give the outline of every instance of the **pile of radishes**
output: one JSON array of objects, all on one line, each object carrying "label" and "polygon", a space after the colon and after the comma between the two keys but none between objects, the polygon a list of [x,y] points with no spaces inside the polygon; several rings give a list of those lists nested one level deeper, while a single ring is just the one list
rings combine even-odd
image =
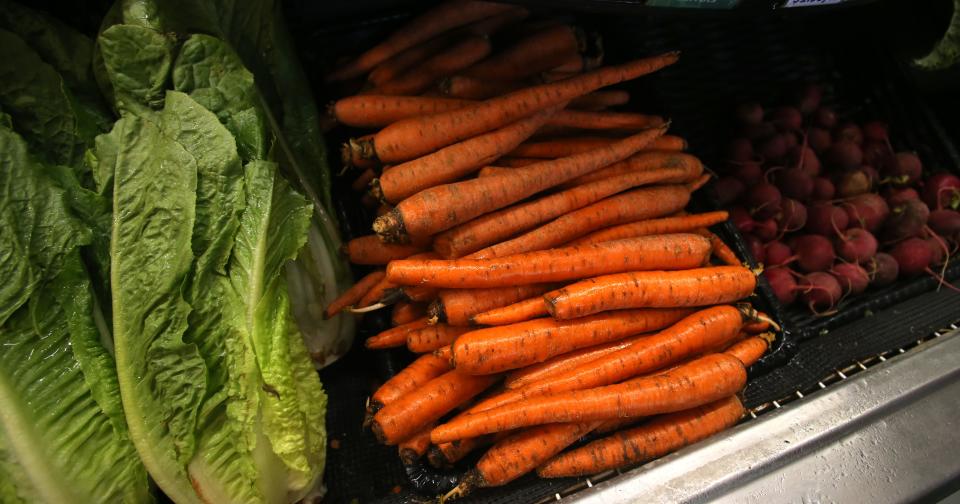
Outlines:
[{"label": "pile of radishes", "polygon": [[819,86],[807,86],[798,96],[795,106],[782,106],[766,111],[758,103],[743,104],[736,109],[740,136],[730,142],[721,174],[712,187],[718,203],[730,209],[730,217],[742,233],[756,261],[765,265],[765,275],[781,303],[788,305],[800,300],[816,314],[830,314],[844,297],[858,295],[872,286],[885,286],[899,279],[927,273],[943,280],[939,272],[960,245],[960,178],[950,173],[927,174],[919,157],[914,152],[896,152],[889,140],[888,124],[880,121],[841,122],[833,110],[820,104],[822,92]]}]

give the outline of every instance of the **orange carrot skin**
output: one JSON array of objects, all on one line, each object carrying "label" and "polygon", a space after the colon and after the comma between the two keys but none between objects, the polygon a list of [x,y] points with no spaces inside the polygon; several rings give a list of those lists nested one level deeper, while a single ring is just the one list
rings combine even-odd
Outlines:
[{"label": "orange carrot skin", "polygon": [[[560,187],[570,187],[624,174],[655,169],[679,167],[698,172],[702,172],[703,166],[699,159],[689,154],[662,150],[647,150],[638,153],[620,162],[610,164],[606,167],[587,174],[565,183]],[[662,160],[663,154],[669,154],[669,162],[665,164]]]},{"label": "orange carrot skin", "polygon": [[433,424],[430,424],[409,438],[399,443],[398,448],[400,458],[403,464],[409,465],[426,454],[431,443],[429,434]]},{"label": "orange carrot skin", "polygon": [[411,352],[418,353],[424,353],[431,352],[445,346],[449,346],[458,336],[470,331],[470,327],[460,327],[450,326],[446,324],[435,324],[411,332],[407,334],[407,347]]},{"label": "orange carrot skin", "polygon": [[504,167],[515,168],[527,166],[542,162],[542,159],[535,158],[515,157],[502,157],[495,162]]},{"label": "orange carrot skin", "polygon": [[431,442],[438,443],[545,423],[602,421],[616,418],[647,416],[685,410],[732,396],[745,386],[747,375],[743,365],[737,358],[724,354],[711,354],[680,366],[668,373],[653,375],[625,383],[538,397],[469,415],[462,415],[447,423],[436,427],[431,433]]},{"label": "orange carrot skin", "polygon": [[464,75],[453,75],[441,81],[439,87],[441,94],[451,98],[469,100],[482,100],[514,91],[524,86],[524,82],[520,81],[499,80],[501,81],[484,80]]},{"label": "orange carrot skin", "polygon": [[386,405],[375,414],[371,429],[378,440],[383,444],[394,445],[410,436],[484,390],[498,379],[494,376],[476,376],[468,375],[452,370],[431,380],[420,388]]},{"label": "orange carrot skin", "polygon": [[753,336],[736,343],[723,352],[737,358],[743,363],[745,367],[749,367],[758,361],[766,352],[769,347],[767,340],[761,337]]},{"label": "orange carrot skin", "polygon": [[588,279],[545,294],[544,298],[548,310],[556,319],[569,319],[609,310],[646,307],[704,306],[732,302],[750,295],[756,286],[756,275],[748,269],[740,266],[720,266],[678,271],[648,271],[612,274]]},{"label": "orange carrot skin", "polygon": [[373,68],[367,76],[367,80],[375,86],[381,85],[399,76],[411,68],[424,61],[450,45],[453,34],[446,34],[429,40],[400,52]]},{"label": "orange carrot skin", "polygon": [[558,456],[542,466],[537,472],[540,476],[549,478],[587,475],[648,461],[699,441],[735,425],[746,411],[737,397],[732,396],[688,410],[661,416],[635,428],[620,432]]},{"label": "orange carrot skin", "polygon": [[623,105],[629,102],[630,96],[627,91],[617,90],[601,90],[583,96],[571,101],[570,106],[572,108],[587,110],[594,110],[614,106]]},{"label": "orange carrot skin", "polygon": [[452,368],[452,346],[444,346],[434,351],[433,354],[436,357],[441,359],[445,362]]},{"label": "orange carrot skin", "polygon": [[473,35],[460,40],[397,77],[378,86],[376,91],[381,94],[396,95],[415,95],[427,90],[435,80],[457,72],[486,57],[493,49],[487,36]]},{"label": "orange carrot skin", "polygon": [[693,309],[669,309],[626,310],[599,314],[570,321],[556,321],[552,319],[539,319],[506,326],[479,329],[461,335],[453,344],[453,359],[455,368],[469,374],[491,374],[542,362],[552,357],[582,348],[618,340],[641,333],[662,329],[691,314]]},{"label": "orange carrot skin", "polygon": [[464,75],[483,80],[518,80],[552,68],[562,63],[571,55],[577,54],[579,44],[578,35],[573,27],[561,24],[535,32],[499,53],[463,71]]},{"label": "orange carrot skin", "polygon": [[694,232],[700,228],[716,224],[727,220],[728,214],[725,210],[706,213],[644,220],[606,228],[592,233],[572,241],[568,245],[581,245],[648,235],[688,232]]},{"label": "orange carrot skin", "polygon": [[507,375],[505,379],[505,388],[510,389],[516,389],[524,387],[532,383],[542,381],[557,375],[571,370],[587,362],[594,361],[604,356],[628,347],[644,339],[648,335],[639,335],[619,340],[610,342],[559,355],[540,363],[516,370]]},{"label": "orange carrot skin", "polygon": [[[464,109],[407,119],[394,123],[375,134],[374,143],[378,158],[385,163],[393,163],[415,158],[455,142],[463,140],[510,123],[551,106],[560,104],[600,88],[653,72],[676,62],[678,53],[666,54],[600,69],[564,81],[526,88],[501,96],[493,98]],[[424,131],[431,131],[430,137],[417,134]]]},{"label": "orange carrot skin", "polygon": [[713,254],[721,263],[731,266],[736,266],[744,264],[742,263],[730,247],[715,234],[705,229],[701,231],[702,235],[706,236],[710,239],[712,244]]},{"label": "orange carrot skin", "polygon": [[392,244],[384,243],[375,235],[367,235],[349,240],[344,246],[344,252],[351,263],[366,265],[384,265],[394,259],[404,259],[410,256],[425,251],[422,247],[411,244]]},{"label": "orange carrot skin", "polygon": [[438,292],[438,299],[429,309],[430,315],[440,321],[453,326],[466,326],[473,323],[471,319],[476,314],[510,304],[520,300],[538,296],[557,287],[555,283],[520,285],[487,289],[443,289]]},{"label": "orange carrot skin", "polygon": [[488,398],[471,407],[468,412],[477,412],[521,400],[543,395],[553,394],[607,385],[670,366],[687,358],[715,349],[737,337],[744,322],[743,313],[731,306],[715,306],[698,311],[659,333],[648,335],[640,342],[592,361],[584,363],[570,370]]},{"label": "orange carrot skin", "polygon": [[502,307],[493,309],[474,315],[471,319],[472,323],[479,325],[502,326],[526,321],[545,316],[549,314],[541,297],[533,297]]},{"label": "orange carrot skin", "polygon": [[428,326],[427,319],[424,317],[400,326],[388,329],[376,335],[370,337],[364,342],[367,349],[380,349],[396,347],[405,345],[407,340],[407,335],[412,331],[424,328]]},{"label": "orange carrot skin", "polygon": [[457,462],[476,448],[481,446],[488,445],[493,443],[493,436],[483,436],[475,438],[464,439],[449,443],[443,443],[439,445],[432,445],[429,449],[428,454],[428,458],[432,466],[438,468],[446,468]]},{"label": "orange carrot skin", "polygon": [[[636,189],[615,195],[564,215],[549,223],[509,240],[484,248],[469,256],[474,259],[482,259],[502,257],[558,247],[569,241],[600,227],[615,225],[627,222],[670,214],[684,208],[690,200],[690,192],[683,185],[665,185]],[[673,176],[678,177],[683,176],[681,170],[668,169],[661,171],[644,172],[637,175],[650,175],[654,178]],[[620,243],[626,240],[598,243]],[[392,275],[388,266],[388,278]],[[636,269],[649,269],[645,267]]]},{"label": "orange carrot skin", "polygon": [[582,129],[617,130],[621,129],[636,130],[661,126],[665,123],[662,117],[635,113],[617,112],[593,112],[569,110],[562,116],[551,121],[551,126],[560,127],[568,127]]},{"label": "orange carrot skin", "polygon": [[398,326],[412,322],[425,316],[427,307],[423,303],[403,301],[399,301],[394,305],[391,314],[391,325]]},{"label": "orange carrot skin", "polygon": [[[602,147],[614,142],[616,138],[585,136],[583,137],[567,137],[550,140],[543,140],[521,144],[508,154],[513,157],[553,159],[560,157],[564,157]],[[650,151],[682,151],[686,149],[686,141],[680,137],[672,135],[665,135],[653,141],[646,149]],[[571,122],[576,118],[575,111],[564,111],[554,116],[550,123],[556,125]]]},{"label": "orange carrot skin", "polygon": [[386,273],[382,270],[377,270],[368,274],[329,304],[324,313],[324,318],[329,319],[341,311],[345,307],[355,304],[359,301],[376,285],[380,282],[385,279]]},{"label": "orange carrot skin", "polygon": [[420,357],[387,381],[371,396],[373,410],[379,410],[382,406],[390,403],[409,392],[418,388],[433,379],[450,370],[449,361],[434,356],[429,353]]},{"label": "orange carrot skin", "polygon": [[560,281],[616,272],[661,269],[689,269],[703,264],[709,256],[710,248],[709,240],[695,234],[674,234],[642,237],[606,242],[579,247],[545,250],[487,259],[421,260],[392,260],[387,269],[387,278],[392,282],[408,285],[425,285],[450,288],[485,288]]},{"label": "orange carrot skin", "polygon": [[462,108],[473,103],[472,101],[447,98],[412,96],[374,95],[356,95],[337,100],[330,107],[331,112],[338,122],[347,126],[362,128],[379,128],[406,118],[438,113]]}]

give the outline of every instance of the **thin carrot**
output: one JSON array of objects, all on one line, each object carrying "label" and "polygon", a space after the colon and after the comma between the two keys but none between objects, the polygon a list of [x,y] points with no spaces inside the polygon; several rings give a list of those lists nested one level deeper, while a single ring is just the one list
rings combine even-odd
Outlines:
[{"label": "thin carrot", "polygon": [[374,192],[390,203],[396,203],[422,190],[441,184],[454,181],[477,170],[495,160],[518,145],[530,136],[548,119],[555,109],[551,109],[501,128],[446,147],[432,153],[395,166],[383,174],[374,184]]},{"label": "thin carrot", "polygon": [[497,164],[504,167],[515,168],[536,164],[542,162],[542,159],[534,158],[512,157],[502,157],[496,161]]},{"label": "thin carrot", "polygon": [[608,310],[644,307],[704,306],[735,301],[750,295],[756,286],[756,275],[748,269],[740,266],[720,266],[676,271],[648,271],[623,273],[601,276],[575,283],[544,295],[546,306],[551,315],[558,319],[574,318]]},{"label": "thin carrot", "polygon": [[702,164],[699,159],[691,155],[673,151],[655,150],[647,150],[639,153],[623,161],[611,164],[606,167],[572,180],[560,186],[563,187],[571,187],[602,179],[638,171],[646,171],[665,167],[662,161],[663,155],[669,155],[671,160],[671,167],[682,167],[695,170],[702,170]]},{"label": "thin carrot", "polygon": [[392,260],[387,269],[387,278],[393,282],[406,285],[415,284],[451,288],[483,288],[562,281],[616,272],[656,269],[688,269],[703,264],[709,256],[710,241],[696,234],[673,234],[641,237],[600,243],[585,246],[554,249],[483,259],[423,260]]},{"label": "thin carrot", "polygon": [[568,55],[563,61],[549,70],[551,72],[561,72],[582,73],[586,68],[585,63],[585,59],[580,53],[574,53]]},{"label": "thin carrot", "polygon": [[430,303],[436,298],[438,290],[435,288],[427,286],[402,286],[398,288],[403,298],[412,301],[419,302]]},{"label": "thin carrot", "polygon": [[630,96],[629,92],[621,90],[598,90],[575,99],[570,102],[570,107],[575,109],[588,110],[602,109],[608,107],[627,104],[630,100]]},{"label": "thin carrot", "polygon": [[750,334],[757,334],[765,332],[769,330],[771,326],[769,316],[763,312],[758,312],[758,316],[760,320],[748,324],[744,327],[744,331]]},{"label": "thin carrot", "polygon": [[425,304],[417,302],[403,301],[398,301],[393,307],[391,314],[391,321],[392,325],[397,326],[405,324],[424,317],[426,313],[427,308]]},{"label": "thin carrot", "polygon": [[769,343],[768,339],[772,339],[772,335],[764,337],[756,336],[747,338],[735,344],[723,352],[738,358],[743,363],[745,367],[749,367],[755,363],[765,354],[769,347]]},{"label": "thin carrot", "polygon": [[575,368],[587,362],[593,361],[606,355],[628,347],[644,339],[648,335],[640,335],[623,339],[601,344],[556,356],[543,362],[518,369],[508,374],[505,379],[505,387],[509,389],[516,389],[524,387],[532,383],[544,380]]},{"label": "thin carrot", "polygon": [[700,228],[716,224],[727,220],[728,214],[725,210],[705,213],[644,220],[606,228],[592,233],[572,241],[567,245],[581,245],[641,236],[683,232],[693,232]]},{"label": "thin carrot", "polygon": [[399,286],[391,282],[384,276],[381,280],[374,285],[355,305],[356,307],[363,308],[368,308],[377,303],[381,302],[386,294],[399,288]]},{"label": "thin carrot", "polygon": [[555,288],[556,284],[539,284],[520,285],[487,289],[443,289],[438,292],[437,298],[428,308],[429,317],[434,320],[456,326],[464,326],[472,324],[471,317],[479,313],[516,302],[520,300],[540,295]]},{"label": "thin carrot", "polygon": [[644,421],[646,417],[631,417],[629,418],[619,418],[602,422],[593,432],[596,434],[609,434],[634,425]]},{"label": "thin carrot", "polygon": [[600,88],[642,76],[674,63],[678,58],[678,53],[672,52],[619,65],[603,68],[563,81],[526,88],[481,102],[468,108],[412,118],[396,122],[378,132],[372,141],[378,159],[385,163],[393,163],[415,158],[445,146],[503,126],[552,106],[560,104]]},{"label": "thin carrot", "polygon": [[493,16],[516,7],[490,2],[449,0],[416,17],[380,43],[365,52],[348,64],[334,71],[326,77],[331,81],[347,80],[361,75],[400,52],[430,39],[449,30],[475,21]]},{"label": "thin carrot", "polygon": [[451,345],[455,339],[459,336],[470,331],[470,327],[460,327],[447,325],[442,323],[425,327],[411,332],[407,334],[407,347],[411,352],[418,353],[424,353],[431,352],[442,347]]},{"label": "thin carrot", "polygon": [[718,433],[736,424],[746,411],[737,397],[732,396],[688,410],[660,416],[638,427],[617,433],[610,437],[598,440],[554,458],[537,470],[538,475],[547,478],[589,475],[654,459]]},{"label": "thin carrot", "polygon": [[329,304],[324,312],[324,318],[329,319],[338,313],[344,308],[358,302],[363,296],[386,276],[385,271],[381,270],[375,270],[365,276],[337,298]]},{"label": "thin carrot", "polygon": [[481,168],[477,173],[478,178],[494,176],[501,175],[508,172],[512,171],[512,167],[502,166],[498,166],[491,165]]},{"label": "thin carrot", "polygon": [[428,382],[419,388],[386,405],[375,414],[371,428],[378,441],[384,444],[393,445],[407,438],[487,388],[498,379],[494,376],[472,376],[452,370]]},{"label": "thin carrot", "polygon": [[551,126],[560,127],[569,127],[581,129],[600,130],[639,130],[664,125],[663,117],[642,114],[621,112],[596,112],[569,110],[560,117],[550,122]]},{"label": "thin carrot", "polygon": [[395,78],[449,46],[456,34],[448,33],[436,37],[399,52],[390,58],[377,65],[367,76],[367,80],[375,86],[381,85]]},{"label": "thin carrot", "polygon": [[[586,136],[578,136],[525,142],[509,153],[510,156],[549,159],[568,156],[598,148],[616,142],[617,138]],[[674,135],[665,135],[653,141],[645,150],[670,151],[681,151],[685,149],[686,143],[682,138]],[[551,121],[552,125],[570,120],[577,111],[566,110],[557,117],[556,115]],[[579,112],[579,114],[589,114],[598,118],[603,118],[606,113],[588,112]],[[638,115],[638,117],[653,117]]]},{"label": "thin carrot", "polygon": [[502,326],[530,320],[540,317],[548,315],[545,304],[540,296],[536,296],[501,307],[488,310],[475,315],[471,319],[472,323],[479,325]]},{"label": "thin carrot", "polygon": [[403,259],[424,251],[422,247],[411,244],[392,244],[384,243],[375,235],[368,235],[355,238],[343,245],[342,252],[351,263],[367,265],[382,265],[396,259]]},{"label": "thin carrot", "polygon": [[651,129],[627,138],[605,148],[520,168],[502,176],[475,179],[429,188],[399,203],[392,212],[376,219],[374,223],[374,231],[386,241],[403,241],[405,236],[429,236],[453,227],[483,214],[506,206],[544,190],[628,157],[662,134],[664,129]]},{"label": "thin carrot", "polygon": [[426,454],[431,444],[429,432],[434,424],[429,424],[418,432],[405,440],[399,443],[398,448],[399,456],[403,464],[407,465],[411,464]]},{"label": "thin carrot", "polygon": [[427,320],[425,317],[402,325],[388,329],[368,338],[365,342],[366,349],[381,349],[402,346],[406,343],[408,334],[416,330],[423,328],[428,327]]},{"label": "thin carrot", "polygon": [[451,369],[449,361],[426,353],[381,385],[371,397],[369,408],[372,413],[380,410],[384,405],[392,403],[404,395],[418,388]]},{"label": "thin carrot", "polygon": [[585,49],[585,36],[582,30],[568,25],[561,24],[537,31],[520,40],[508,48],[489,58],[464,70],[463,75],[484,80],[519,80],[553,68],[567,61],[571,55],[576,55]]},{"label": "thin carrot", "polygon": [[[474,259],[493,258],[525,253],[560,246],[595,229],[639,220],[668,215],[684,208],[689,201],[690,195],[687,189],[682,185],[675,184],[636,189],[610,197],[566,214],[550,222],[512,239],[492,245],[470,255]],[[646,176],[661,181],[678,181],[691,175],[680,169],[670,168],[634,174],[638,177]],[[392,275],[388,265],[388,279]]]},{"label": "thin carrot", "polygon": [[481,437],[458,440],[451,443],[442,443],[438,445],[432,445],[429,449],[427,455],[431,465],[437,468],[448,468],[478,447],[486,446],[494,443],[495,436],[479,436]]},{"label": "thin carrot", "polygon": [[431,86],[438,79],[458,72],[483,59],[491,52],[492,48],[488,37],[480,35],[471,35],[454,43],[393,79],[378,85],[375,92],[379,94],[396,95],[413,95],[421,93]]},{"label": "thin carrot", "polygon": [[485,80],[463,75],[453,75],[440,81],[438,88],[441,95],[454,99],[473,100],[482,100],[512,92],[525,86],[525,82],[505,80]]},{"label": "thin carrot", "polygon": [[377,176],[373,168],[367,168],[357,177],[351,183],[351,188],[356,192],[361,192],[367,189],[367,187],[372,180]]},{"label": "thin carrot", "polygon": [[491,374],[535,364],[564,353],[599,344],[622,340],[627,337],[646,332],[662,329],[691,314],[692,309],[641,309],[602,313],[569,321],[556,321],[552,319],[540,319],[504,326],[478,329],[461,335],[453,342],[452,351],[454,368],[470,374]]},{"label": "thin carrot", "polygon": [[[379,128],[406,118],[459,109],[475,103],[471,101],[436,97],[379,95],[368,94],[351,96],[337,100],[329,106],[329,112],[338,122],[347,126],[362,128]],[[357,149],[361,147],[361,143],[355,142]],[[362,155],[351,155],[351,158],[358,158]],[[373,153],[369,152],[368,157],[373,157]]]},{"label": "thin carrot", "polygon": [[716,234],[709,231],[710,230],[703,229],[698,233],[711,239],[713,255],[722,263],[731,266],[738,266],[744,264],[737,256],[735,252],[721,239]]}]

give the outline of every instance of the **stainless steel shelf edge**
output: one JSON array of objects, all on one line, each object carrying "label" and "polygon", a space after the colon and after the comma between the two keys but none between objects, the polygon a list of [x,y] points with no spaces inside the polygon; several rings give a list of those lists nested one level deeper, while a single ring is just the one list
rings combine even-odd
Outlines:
[{"label": "stainless steel shelf edge", "polygon": [[934,496],[960,484],[960,333],[955,330],[906,354],[870,368],[846,380],[733,429],[721,435],[562,499],[566,502],[581,504],[618,503],[773,502],[825,503],[830,502],[905,502]]}]

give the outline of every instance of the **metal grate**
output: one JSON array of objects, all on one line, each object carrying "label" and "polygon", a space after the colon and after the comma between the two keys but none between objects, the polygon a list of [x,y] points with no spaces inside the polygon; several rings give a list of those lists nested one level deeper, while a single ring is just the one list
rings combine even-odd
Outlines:
[{"label": "metal grate", "polygon": [[[765,414],[781,408],[787,404],[801,400],[821,390],[825,389],[873,366],[904,354],[928,342],[944,336],[960,334],[960,319],[958,321],[927,336],[895,349],[884,352],[865,359],[857,360],[839,369],[835,369],[816,383],[813,387],[802,390],[796,390],[782,398],[764,403],[748,410],[748,415],[740,423],[747,423]],[[546,504],[559,501],[580,491],[593,487],[594,485],[622,474],[620,468],[601,473],[587,478],[550,496],[534,502],[534,504]]]}]

